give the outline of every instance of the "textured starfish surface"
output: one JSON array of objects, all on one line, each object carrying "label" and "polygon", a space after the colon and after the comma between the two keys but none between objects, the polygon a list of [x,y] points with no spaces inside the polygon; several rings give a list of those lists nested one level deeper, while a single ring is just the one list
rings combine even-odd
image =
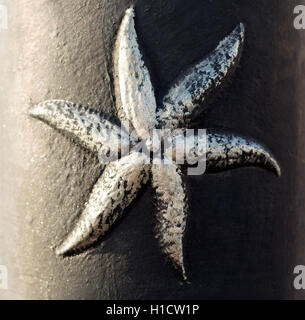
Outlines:
[{"label": "textured starfish surface", "polygon": [[[115,148],[121,150],[142,140],[152,153],[152,131],[156,128],[166,128],[172,132],[178,128],[187,128],[208,106],[207,101],[233,73],[240,59],[245,33],[243,24],[238,25],[218,46],[210,55],[181,75],[163,99],[163,103],[158,110],[149,72],[143,61],[138,44],[134,21],[134,9],[130,8],[126,12],[119,31],[114,56],[117,110],[121,122],[125,124],[126,130],[110,121],[108,117],[93,110],[62,100],[52,100],[41,103],[30,110],[30,115],[44,122],[63,133],[73,138],[76,143],[96,154],[106,153]],[[174,161],[153,163],[141,152],[134,150],[132,152],[108,164],[95,185],[80,217],[73,230],[57,249],[57,255],[66,255],[86,249],[94,244],[107,233],[115,221],[123,215],[125,209],[136,197],[142,186],[151,180],[155,195],[154,199],[157,208],[155,234],[164,253],[186,280],[183,250],[183,237],[185,232],[188,209],[187,198],[182,178],[181,166]],[[276,161],[264,147],[252,141],[230,134],[208,132],[206,136],[206,169],[216,172],[236,167],[249,166],[260,166],[280,175],[280,168]],[[137,137],[132,136],[131,131],[136,131]]]}]

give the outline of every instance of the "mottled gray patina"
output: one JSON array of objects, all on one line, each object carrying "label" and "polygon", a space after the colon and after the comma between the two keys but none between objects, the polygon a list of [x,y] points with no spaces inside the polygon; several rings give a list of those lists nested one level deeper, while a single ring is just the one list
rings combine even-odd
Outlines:
[{"label": "mottled gray patina", "polygon": [[[235,69],[240,57],[245,33],[244,27],[241,23],[229,36],[222,41],[213,53],[180,78],[163,100],[163,107],[156,114],[157,106],[149,73],[142,59],[138,44],[134,23],[134,9],[128,9],[120,28],[115,52],[117,108],[122,122],[135,129],[139,138],[148,141],[146,145],[151,146],[152,129],[161,127],[168,128],[172,131],[180,126],[187,127],[193,114],[197,116],[205,109],[204,103],[207,95],[216,93],[218,88]],[[181,172],[177,164],[172,162],[151,165],[144,156],[135,150],[130,155],[109,164],[95,185],[83,212],[73,231],[57,250],[58,254],[67,254],[87,248],[103,236],[136,196],[141,186],[147,182],[150,171],[152,175],[152,185],[155,190],[156,202],[158,208],[156,234],[162,250],[186,280],[183,250],[183,237],[185,232],[188,203],[184,185],[181,178]],[[106,151],[119,144],[119,139],[123,137],[123,144],[136,143],[135,138],[128,135],[129,129],[124,131],[101,115],[65,101],[55,100],[42,103],[32,109],[29,114],[74,137],[86,148],[93,152]],[[271,154],[258,144],[233,135],[208,133],[207,146],[207,168],[218,171],[238,166],[247,166],[256,165],[272,170],[280,176],[280,168]],[[186,139],[183,134],[179,139],[184,139],[188,145],[194,139]],[[197,109],[203,106],[202,111]]]}]

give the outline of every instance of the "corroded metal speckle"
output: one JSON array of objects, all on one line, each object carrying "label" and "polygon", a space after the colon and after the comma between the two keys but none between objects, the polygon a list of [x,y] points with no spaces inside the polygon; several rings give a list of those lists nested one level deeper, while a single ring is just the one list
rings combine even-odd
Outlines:
[{"label": "corroded metal speckle", "polygon": [[118,35],[116,46],[114,64],[116,68],[116,83],[117,109],[122,120],[127,119],[136,130],[139,136],[144,139],[148,138],[156,124],[156,101],[153,87],[150,79],[150,75],[142,59],[138,44],[134,21],[134,9],[128,9],[122,22]]},{"label": "corroded metal speckle", "polygon": [[90,151],[96,153],[96,154],[101,153],[105,154],[116,147],[119,152],[124,148],[129,147],[130,143],[134,144],[135,142],[124,129],[115,124],[108,119],[109,117],[86,107],[81,106],[68,101],[60,100],[52,100],[43,102],[32,108],[29,112],[31,116],[40,120],[46,123],[52,127],[60,131],[67,136],[72,138],[79,144]]},{"label": "corroded metal speckle", "polygon": [[[208,107],[205,103],[206,98],[210,94],[214,95],[216,90],[229,76],[234,70],[238,62],[240,57],[245,35],[245,26],[241,23],[232,33],[219,43],[218,47],[206,58],[197,64],[179,78],[163,99],[163,107],[158,113],[157,117],[161,127],[165,127],[171,129],[175,129],[181,126],[185,126],[194,112],[200,114],[204,109]],[[201,109],[201,112],[198,112],[197,108]]]},{"label": "corroded metal speckle", "polygon": [[95,243],[98,239],[106,233],[113,224],[122,214],[124,210],[132,201],[136,197],[137,193],[143,184],[147,183],[149,176],[149,165],[147,165],[145,157],[139,153],[134,153],[121,159],[113,162],[107,166],[105,170],[92,190],[90,197],[81,216],[74,229],[61,246],[57,248],[57,254],[64,254],[73,251],[84,249]]},{"label": "corroded metal speckle", "polygon": [[169,164],[152,165],[152,185],[155,190],[156,205],[158,210],[156,217],[156,228],[155,226],[156,237],[159,241],[160,246],[162,250],[180,272],[185,280],[186,278],[183,250],[183,238],[186,226],[187,210],[187,198],[181,176],[181,171],[175,163]]},{"label": "corroded metal speckle", "polygon": [[[111,121],[106,116],[66,101],[54,100],[42,103],[30,110],[30,115],[43,121],[54,128],[71,137],[80,145],[95,153],[105,153],[118,147],[122,149],[128,148],[129,142],[133,145],[139,141],[129,135],[134,128],[137,135],[150,152],[154,152],[152,129],[157,128],[168,128],[171,132],[178,127],[187,127],[190,119],[199,115],[198,109],[206,109],[205,101],[208,95],[217,93],[218,89],[234,71],[240,57],[245,34],[244,25],[240,24],[229,36],[225,38],[211,54],[178,79],[163,100],[163,107],[157,112],[156,101],[148,70],[144,64],[139,48],[134,22],[134,9],[128,9],[120,27],[114,56],[116,73],[115,80],[118,115],[127,128],[120,128]],[[156,217],[156,236],[163,252],[186,279],[183,250],[183,238],[185,231],[188,208],[186,194],[181,175],[180,163],[175,163],[175,158],[167,163],[151,163],[150,158],[134,150],[131,154],[125,155],[107,165],[104,171],[94,187],[78,222],[67,238],[57,249],[57,254],[64,255],[90,247],[108,231],[116,220],[121,217],[124,211],[135,198],[142,185],[146,183],[151,175],[155,196],[155,203],[158,210]],[[256,143],[231,134],[210,133],[206,135],[206,148],[195,144],[194,152],[199,156],[206,152],[206,168],[215,172],[241,166],[261,166],[280,175],[280,168],[277,162],[265,148]],[[195,135],[187,137],[182,135],[178,138],[188,145],[201,138]]]}]

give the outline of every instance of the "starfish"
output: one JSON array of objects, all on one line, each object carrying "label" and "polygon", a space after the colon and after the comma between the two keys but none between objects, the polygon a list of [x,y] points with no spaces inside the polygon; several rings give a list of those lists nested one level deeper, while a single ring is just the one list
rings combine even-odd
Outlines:
[{"label": "starfish", "polygon": [[[180,76],[165,96],[161,105],[158,109],[149,72],[145,65],[139,48],[134,20],[134,9],[130,8],[126,12],[119,29],[114,57],[116,98],[117,109],[121,124],[126,123],[125,127],[118,125],[107,116],[94,110],[63,100],[50,100],[32,107],[29,114],[72,138],[78,144],[95,154],[107,154],[116,148],[121,156],[106,165],[92,191],[81,215],[73,230],[56,250],[57,255],[66,255],[84,250],[92,246],[107,233],[114,223],[123,215],[124,211],[136,197],[141,187],[150,180],[155,194],[154,198],[157,209],[155,235],[163,252],[182,276],[186,280],[183,250],[183,238],[185,233],[188,208],[186,191],[182,178],[182,166],[174,161],[151,162],[149,156],[134,149],[127,155],[122,152],[131,145],[135,146],[139,140],[143,142],[150,152],[155,152],[152,131],[157,128],[165,128],[171,132],[179,128],[187,129],[209,106],[209,97],[219,91],[225,83],[233,74],[240,59],[245,36],[245,28],[241,22],[217,47],[212,53]],[[230,134],[208,131],[206,135],[206,170],[217,172],[228,169],[245,166],[260,166],[280,175],[280,167],[267,149],[253,141]],[[193,138],[198,142],[198,134],[194,134]],[[134,130],[138,136],[131,134]],[[199,149],[197,142],[197,154]]]}]

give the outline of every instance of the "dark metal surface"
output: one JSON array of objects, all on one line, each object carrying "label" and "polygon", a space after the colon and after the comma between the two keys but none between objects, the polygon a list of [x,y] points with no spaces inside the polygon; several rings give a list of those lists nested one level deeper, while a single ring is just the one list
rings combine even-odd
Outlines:
[{"label": "dark metal surface", "polygon": [[[12,6],[11,33],[15,40],[8,58],[10,68],[17,73],[7,92],[11,102],[8,108],[1,96],[1,115],[6,115],[6,107],[14,115],[6,118],[12,131],[18,133],[9,146],[15,156],[14,161],[4,161],[13,174],[5,177],[3,186],[14,191],[14,206],[8,210],[5,231],[6,237],[15,236],[10,251],[10,266],[14,273],[12,292],[19,292],[25,298],[140,299],[159,298],[163,299],[256,298],[301,298],[304,294],[293,289],[294,265],[305,264],[305,190],[304,143],[305,79],[304,75],[305,31],[296,31],[293,27],[293,7],[305,1],[289,0],[228,0],[206,1],[198,0],[136,1],[136,27],[145,61],[151,73],[157,99],[161,100],[170,85],[181,72],[210,52],[241,21],[245,23],[247,32],[241,64],[229,85],[201,127],[227,129],[262,142],[272,150],[282,169],[282,178],[277,178],[260,169],[238,169],[220,174],[186,178],[191,213],[185,240],[185,260],[190,283],[183,283],[164,260],[153,235],[152,221],[155,213],[151,204],[152,190],[146,187],[125,218],[113,230],[111,236],[93,250],[76,256],[61,258],[55,255],[52,244],[60,243],[78,217],[100,171],[98,160],[82,150],[56,132],[29,118],[26,113],[31,106],[47,99],[65,99],[78,103],[86,101],[94,108],[109,113],[115,112],[112,56],[117,32],[126,9],[131,5],[130,1],[61,0],[27,1],[21,0]],[[8,250],[0,245],[2,253]],[[11,157],[6,151],[4,158]]]}]

